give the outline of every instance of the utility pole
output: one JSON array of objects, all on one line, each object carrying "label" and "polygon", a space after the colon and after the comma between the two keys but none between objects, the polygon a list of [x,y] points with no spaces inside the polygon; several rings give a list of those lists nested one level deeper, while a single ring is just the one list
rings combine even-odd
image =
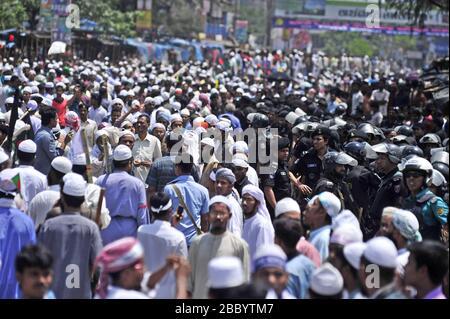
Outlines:
[{"label": "utility pole", "polygon": [[265,43],[266,47],[270,48],[271,46],[271,36],[272,24],[274,5],[274,0],[267,0],[266,3],[266,39]]}]

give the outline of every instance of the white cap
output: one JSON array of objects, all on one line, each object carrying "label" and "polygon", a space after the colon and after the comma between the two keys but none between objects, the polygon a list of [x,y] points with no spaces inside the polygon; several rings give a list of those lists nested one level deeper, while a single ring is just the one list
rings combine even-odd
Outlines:
[{"label": "white cap", "polygon": [[344,224],[333,230],[330,240],[330,243],[338,244],[344,246],[351,243],[358,242],[362,242],[363,240],[363,236],[362,232],[359,227],[357,228],[351,224]]},{"label": "white cap", "polygon": [[230,201],[227,197],[220,195],[215,195],[217,196],[212,197],[209,202],[208,207],[210,207],[214,204],[218,203],[222,203],[226,205],[230,210],[230,212],[232,208],[231,207]]},{"label": "white cap", "polygon": [[409,241],[421,241],[422,238],[419,232],[419,222],[416,216],[410,211],[401,209],[397,209],[394,213],[392,223],[393,227],[399,231],[401,235]]},{"label": "white cap", "polygon": [[231,153],[235,153],[233,152],[248,154],[249,152],[248,144],[244,141],[237,141],[232,145],[231,149]]},{"label": "white cap", "polygon": [[86,187],[86,182],[82,176],[78,174],[74,173],[70,172],[72,173],[67,173],[63,178],[64,185],[62,191],[63,193],[67,195],[80,197],[85,195]]},{"label": "white cap", "polygon": [[372,239],[367,242],[367,248],[365,249],[363,254],[366,259],[370,262],[383,267],[396,269],[397,265],[396,259],[398,255],[397,250],[393,242],[389,239],[381,236],[382,237],[376,237]]},{"label": "white cap", "polygon": [[85,153],[80,153],[73,156],[72,161],[73,165],[86,165],[86,157]]},{"label": "white cap", "polygon": [[205,116],[205,121],[210,125],[216,125],[219,121],[216,115],[212,114]]},{"label": "white cap", "polygon": [[132,153],[130,149],[130,148],[125,145],[118,145],[114,150],[113,155],[113,159],[117,161],[123,161],[132,158]]},{"label": "white cap", "polygon": [[216,146],[214,144],[214,140],[212,138],[206,137],[201,140],[201,144],[207,145],[211,147],[212,147]]},{"label": "white cap", "polygon": [[3,149],[1,149],[0,152],[0,164],[2,164],[6,161],[9,160],[9,156],[5,153]]},{"label": "white cap", "polygon": [[61,173],[66,174],[72,171],[72,162],[67,158],[62,156],[58,156],[53,159],[51,163],[52,168]]},{"label": "white cap", "polygon": [[311,203],[315,201],[316,198],[318,198],[321,204],[324,208],[329,216],[333,218],[337,216],[339,213],[341,209],[341,203],[337,196],[330,192],[323,192],[318,195],[314,196],[310,201]]},{"label": "white cap", "polygon": [[285,269],[286,264],[287,260],[287,256],[281,248],[281,247],[275,244],[265,244],[258,247],[253,257],[252,264],[254,272],[262,268],[273,267],[282,268],[280,269]]},{"label": "white cap", "polygon": [[301,210],[299,204],[293,199],[289,197],[286,197],[276,203],[275,212],[275,218],[276,218],[284,213],[294,211],[300,213],[301,213]]},{"label": "white cap", "polygon": [[343,254],[345,258],[350,264],[353,268],[358,270],[360,266],[360,260],[363,253],[367,246],[368,245],[362,242],[354,242],[356,243],[351,243],[347,245],[343,248]]},{"label": "white cap", "polygon": [[17,194],[16,193],[17,188],[16,185],[12,180],[18,173],[17,171],[8,168],[0,172],[0,191],[7,194],[13,195]]},{"label": "white cap", "polygon": [[32,90],[30,86],[26,86],[22,89],[22,93],[27,93],[31,94],[32,92]]},{"label": "white cap", "polygon": [[216,128],[222,131],[227,131],[231,130],[230,123],[227,122],[221,119],[218,123],[217,121]]},{"label": "white cap", "polygon": [[34,100],[29,100],[27,104],[27,108],[32,111],[34,111],[38,109],[38,105],[36,101]]},{"label": "white cap", "polygon": [[317,294],[323,296],[333,296],[339,293],[343,290],[344,284],[343,278],[339,271],[328,262],[322,265],[318,268],[313,271],[310,284],[310,289]]},{"label": "white cap", "polygon": [[244,154],[238,153],[234,155],[232,159],[232,164],[237,167],[249,168],[248,160],[247,156]]},{"label": "white cap", "polygon": [[357,228],[359,229],[361,227],[357,218],[350,210],[345,209],[335,217],[332,221],[332,230],[334,230],[343,225],[352,225]]},{"label": "white cap", "polygon": [[14,97],[9,97],[5,99],[5,104],[13,104],[14,102]]},{"label": "white cap", "polygon": [[292,112],[290,112],[285,116],[285,120],[292,125],[294,124],[298,117],[300,117],[300,115],[296,114],[297,113],[290,111]]},{"label": "white cap", "polygon": [[209,288],[221,289],[226,288],[230,288],[239,286],[245,283],[242,263],[240,259],[236,257],[232,256],[223,256],[212,259],[208,264],[208,284]]},{"label": "white cap", "polygon": [[36,153],[37,147],[35,143],[31,140],[29,139],[21,142],[18,147],[18,150],[22,152],[27,153],[33,154]]},{"label": "white cap", "polygon": [[52,105],[52,100],[48,98],[46,98],[44,97],[42,100],[41,104],[47,106],[51,107]]},{"label": "white cap", "polygon": [[180,111],[180,115],[190,116],[190,111],[186,108],[185,108]]},{"label": "white cap", "polygon": [[123,108],[124,104],[123,100],[119,98],[116,98],[112,100],[111,105],[118,104],[120,104]]}]

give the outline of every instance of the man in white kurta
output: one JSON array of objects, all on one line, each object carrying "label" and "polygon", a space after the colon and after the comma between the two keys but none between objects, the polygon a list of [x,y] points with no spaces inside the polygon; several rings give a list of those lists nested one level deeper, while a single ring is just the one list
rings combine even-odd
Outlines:
[{"label": "man in white kurta", "polygon": [[244,217],[243,239],[248,243],[251,259],[259,247],[266,244],[274,244],[274,229],[272,225],[269,213],[268,213],[264,197],[264,193],[257,187],[251,184],[245,186],[242,191],[242,206]]}]

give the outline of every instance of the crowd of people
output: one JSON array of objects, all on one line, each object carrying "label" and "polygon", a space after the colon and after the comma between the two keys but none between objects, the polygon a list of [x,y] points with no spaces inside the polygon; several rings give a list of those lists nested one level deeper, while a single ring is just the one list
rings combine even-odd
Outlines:
[{"label": "crowd of people", "polygon": [[157,298],[358,299],[445,299],[448,294],[448,102],[436,101],[417,71],[376,58],[328,57],[320,51],[304,62],[302,52],[257,51],[252,54],[231,50],[217,63],[192,61],[184,64],[143,63],[135,58],[114,62],[107,58],[88,61],[64,57],[39,61],[24,57],[0,59],[0,298],[63,298],[138,299]]}]

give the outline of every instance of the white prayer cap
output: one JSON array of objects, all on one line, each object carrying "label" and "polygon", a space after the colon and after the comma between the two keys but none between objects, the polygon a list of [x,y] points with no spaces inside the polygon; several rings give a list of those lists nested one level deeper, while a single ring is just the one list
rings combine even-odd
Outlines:
[{"label": "white prayer cap", "polygon": [[14,195],[16,194],[17,187],[15,183],[11,180],[18,175],[18,172],[12,169],[7,168],[0,172],[0,191],[7,194]]},{"label": "white prayer cap", "polygon": [[119,139],[122,138],[122,137],[127,135],[132,136],[132,137],[135,141],[135,135],[132,131],[128,130],[123,130],[125,131],[121,131],[119,134]]},{"label": "white prayer cap", "polygon": [[174,115],[173,113],[170,117],[170,122],[171,124],[176,121],[182,121],[182,118],[180,114],[176,113]]},{"label": "white prayer cap", "polygon": [[47,106],[51,107],[52,105],[52,100],[48,99],[50,98],[45,98],[45,96],[42,100],[41,104],[45,106]]},{"label": "white prayer cap", "polygon": [[32,94],[32,90],[30,86],[26,86],[22,89],[22,93],[27,93]]},{"label": "white prayer cap", "polygon": [[113,159],[116,161],[122,161],[129,160],[131,157],[132,159],[132,153],[129,147],[125,145],[118,145],[114,150],[113,155]]},{"label": "white prayer cap", "polygon": [[383,267],[396,269],[397,265],[396,259],[398,255],[397,250],[393,242],[389,239],[385,237],[381,236],[372,239],[367,242],[367,248],[365,249],[363,254],[366,259],[370,262]]},{"label": "white prayer cap", "polygon": [[275,218],[287,212],[291,212],[294,211],[300,213],[301,213],[301,210],[299,204],[293,199],[289,197],[286,197],[276,203],[275,212]]},{"label": "white prayer cap", "polygon": [[362,242],[355,242],[345,245],[343,249],[343,253],[344,257],[347,261],[353,268],[358,270],[360,266],[360,260],[363,253],[367,246],[368,245]]},{"label": "white prayer cap", "polygon": [[166,130],[166,127],[161,123],[155,123],[151,125],[150,130],[151,131],[152,131],[156,128],[160,128]]},{"label": "white prayer cap", "polygon": [[63,193],[67,195],[80,197],[84,197],[86,189],[86,182],[82,176],[78,174],[74,173],[67,173],[63,178],[64,185],[62,191]]},{"label": "white prayer cap", "polygon": [[128,97],[127,96],[129,95],[128,92],[129,91],[123,90],[120,91],[118,96]]},{"label": "white prayer cap", "polygon": [[216,125],[216,129],[217,128],[222,131],[227,131],[231,130],[230,123],[226,122],[221,119]]},{"label": "white prayer cap", "polygon": [[34,111],[38,109],[38,105],[36,101],[34,100],[29,100],[27,104],[27,108],[32,111]]},{"label": "white prayer cap", "polygon": [[14,102],[14,97],[9,97],[5,99],[5,104],[13,104]]},{"label": "white prayer cap", "polygon": [[48,89],[54,88],[54,86],[53,82],[46,82],[45,84],[45,88]]},{"label": "white prayer cap", "polygon": [[128,125],[132,126],[133,124],[132,122],[128,120],[124,120],[120,125],[121,128],[123,128]]},{"label": "white prayer cap", "polygon": [[229,199],[224,196],[220,195],[216,195],[210,199],[208,207],[211,208],[212,205],[218,203],[222,203],[226,205],[229,209],[231,212],[231,205]]},{"label": "white prayer cap", "polygon": [[422,237],[419,231],[419,222],[416,216],[412,212],[405,210],[401,209],[397,209],[394,213],[392,223],[395,229],[397,229],[403,237],[404,237],[409,241],[415,242],[416,241],[421,241]]},{"label": "white prayer cap", "polygon": [[137,100],[133,100],[131,104],[132,108],[134,106],[140,106],[140,102]]},{"label": "white prayer cap", "polygon": [[111,105],[118,104],[120,104],[123,108],[124,104],[123,100],[119,98],[116,98],[112,100]]},{"label": "white prayer cap", "polygon": [[249,149],[247,143],[244,141],[236,141],[231,148],[231,153],[235,153],[234,152],[238,153],[242,153],[247,154],[249,153]]},{"label": "white prayer cap", "polygon": [[360,225],[358,220],[356,216],[349,210],[345,209],[334,218],[333,217],[332,224],[332,230],[334,230],[343,225],[348,225],[346,224],[352,225],[359,229]]},{"label": "white prayer cap", "polygon": [[324,208],[329,216],[333,218],[337,216],[339,213],[341,209],[341,203],[337,196],[330,192],[323,192],[318,195],[314,196],[310,201],[311,203],[315,201],[316,198],[318,198],[321,204]]},{"label": "white prayer cap", "polygon": [[153,101],[156,106],[157,106],[161,105],[164,101],[164,99],[160,96],[158,96],[154,98]]},{"label": "white prayer cap", "polygon": [[332,296],[336,295],[342,291],[344,286],[343,278],[339,271],[328,262],[322,265],[318,268],[313,271],[310,284],[310,289],[317,294],[323,296]]},{"label": "white prayer cap", "polygon": [[212,114],[205,116],[205,121],[210,125],[216,125],[219,121],[216,115]]},{"label": "white prayer cap", "polygon": [[73,156],[72,161],[73,165],[86,165],[86,157],[85,153],[80,153]]},{"label": "white prayer cap", "polygon": [[146,97],[144,101],[144,105],[146,105],[154,102],[154,99],[151,97]]},{"label": "white prayer cap", "polygon": [[241,285],[245,283],[245,280],[242,263],[240,259],[234,256],[223,256],[214,258],[208,263],[208,284],[209,288],[217,289],[230,288],[236,287]]},{"label": "white prayer cap", "polygon": [[211,147],[212,147],[216,146],[214,144],[214,140],[212,138],[206,137],[201,140],[201,144],[207,145]]},{"label": "white prayer cap", "polygon": [[253,267],[253,273],[262,268],[273,267],[280,268],[284,270],[286,265],[287,260],[287,256],[281,248],[281,247],[275,244],[265,244],[260,246],[256,251],[253,257],[252,263]]},{"label": "white prayer cap", "polygon": [[181,104],[180,102],[176,102],[176,101],[171,104],[173,110],[179,111],[181,108]]},{"label": "white prayer cap", "polygon": [[95,134],[95,140],[96,140],[100,137],[104,135],[107,136],[109,136],[108,132],[106,130],[102,129],[101,130],[97,130]]},{"label": "white prayer cap", "polygon": [[162,91],[161,96],[165,102],[166,101],[169,100],[170,96],[171,95],[167,92],[163,92]]},{"label": "white prayer cap", "polygon": [[72,171],[72,162],[67,158],[62,156],[58,156],[53,159],[51,163],[52,168],[61,173],[66,174]]},{"label": "white prayer cap", "polygon": [[363,240],[363,236],[362,232],[358,226],[358,228],[354,226],[351,224],[344,224],[333,230],[330,240],[330,243],[338,244],[344,246],[351,243],[358,242],[362,242]]},{"label": "white prayer cap", "polygon": [[182,115],[186,116],[190,116],[190,111],[186,108],[185,108],[181,110],[180,113]]},{"label": "white prayer cap", "polygon": [[48,212],[54,207],[56,203],[60,198],[60,192],[55,191],[51,190],[46,190],[37,194],[31,201],[28,208],[28,213],[32,219],[34,223],[36,229],[45,222]]},{"label": "white prayer cap", "polygon": [[227,89],[226,88],[222,86],[219,90],[219,92],[223,94],[226,93],[227,93]]},{"label": "white prayer cap", "polygon": [[300,115],[296,114],[297,113],[290,111],[292,112],[290,112],[285,116],[285,120],[292,125],[294,125],[294,124],[298,117],[300,117]]},{"label": "white prayer cap", "polygon": [[0,152],[0,164],[2,164],[6,161],[9,160],[9,156],[5,153],[3,149],[1,149]]},{"label": "white prayer cap", "polygon": [[247,156],[243,154],[235,154],[232,159],[232,164],[237,167],[249,168],[248,160]]},{"label": "white prayer cap", "polygon": [[33,154],[36,153],[37,147],[35,143],[31,140],[29,139],[21,142],[18,147],[18,150],[22,152],[27,153]]},{"label": "white prayer cap", "polygon": [[62,82],[57,82],[59,83],[56,83],[55,87],[61,87],[64,91],[66,89],[66,85]]},{"label": "white prayer cap", "polygon": [[388,216],[393,217],[394,214],[397,209],[396,207],[388,206],[384,208],[382,212],[382,216]]}]

